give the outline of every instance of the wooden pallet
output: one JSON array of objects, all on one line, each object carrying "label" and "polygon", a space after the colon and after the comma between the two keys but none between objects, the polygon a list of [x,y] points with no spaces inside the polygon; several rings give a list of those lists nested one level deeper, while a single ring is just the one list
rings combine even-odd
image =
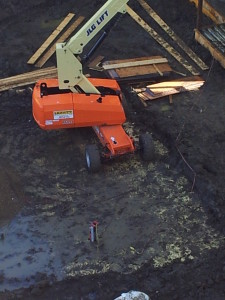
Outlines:
[{"label": "wooden pallet", "polygon": [[[214,58],[225,68],[225,54],[223,50],[221,53],[221,46],[220,48],[221,45],[224,51],[224,34],[221,36],[219,33],[218,38],[213,36],[212,35],[213,40],[207,37],[207,36],[204,32],[204,28],[203,30],[195,29],[195,40],[209,51]],[[205,15],[209,17],[213,22],[219,26],[219,24],[225,24],[225,17],[217,11],[205,0],[203,2],[202,10]],[[189,0],[190,2],[194,2],[197,8],[198,6],[198,0]],[[211,29],[214,30],[213,27],[212,25]],[[218,43],[217,45],[217,41],[218,39]]]},{"label": "wooden pallet", "polygon": [[102,62],[102,68],[108,73],[109,77],[114,78],[119,81],[126,81],[136,79],[157,77],[166,76],[170,74],[172,70],[168,63],[167,59],[160,56],[155,56],[151,57],[144,57],[129,59],[109,61]]},{"label": "wooden pallet", "polygon": [[218,48],[199,31],[200,30],[195,29],[195,38],[199,43],[200,44],[207,49],[208,49],[212,56],[225,68],[225,54],[220,51],[219,48]]}]

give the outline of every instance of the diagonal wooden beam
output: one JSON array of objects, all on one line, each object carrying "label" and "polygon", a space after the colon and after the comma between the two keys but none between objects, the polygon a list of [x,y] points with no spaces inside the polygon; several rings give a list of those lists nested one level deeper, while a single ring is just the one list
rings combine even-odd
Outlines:
[{"label": "diagonal wooden beam", "polygon": [[57,37],[62,31],[70,21],[71,21],[75,14],[71,13],[69,13],[65,18],[59,25],[46,40],[27,62],[29,64],[34,64],[38,59],[50,45]]},{"label": "diagonal wooden beam", "polygon": [[188,61],[186,60],[171,46],[152,28],[137,14],[127,5],[127,13],[143,28],[148,32],[150,36],[154,39],[168,52],[180,63],[192,74],[195,75],[199,75],[199,73],[194,67],[190,65]]},{"label": "diagonal wooden beam", "polygon": [[49,49],[40,59],[35,65],[37,67],[42,67],[51,56],[55,53],[56,47],[56,43],[60,43],[65,41],[74,31],[81,23],[84,19],[84,17],[82,16],[80,16],[65,32]]},{"label": "diagonal wooden beam", "polygon": [[202,70],[206,70],[210,68],[192,51],[183,41],[160,17],[144,0],[138,0],[138,1],[140,4],[146,11],[160,26],[179,46]]}]

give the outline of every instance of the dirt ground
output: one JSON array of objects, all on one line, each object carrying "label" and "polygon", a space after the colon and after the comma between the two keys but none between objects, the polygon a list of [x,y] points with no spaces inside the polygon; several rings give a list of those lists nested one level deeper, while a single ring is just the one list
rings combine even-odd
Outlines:
[{"label": "dirt ground", "polygon": [[[172,106],[166,98],[149,103],[145,108],[127,84],[121,86],[126,97],[130,111],[125,128],[136,140],[140,133],[150,132],[153,136],[156,152],[155,160],[149,163],[143,162],[138,155],[123,158],[104,164],[99,173],[89,175],[85,166],[84,149],[87,144],[98,142],[91,128],[84,128],[46,132],[41,130],[33,120],[31,100],[32,86],[0,93],[0,295],[0,299],[106,299],[113,299],[130,290],[141,290],[154,299],[225,299],[225,235],[224,168],[225,138],[224,119],[225,111],[224,96],[225,92],[224,69],[194,39],[194,30],[196,22],[196,9],[188,0],[162,0],[158,1],[146,0],[167,23],[209,66],[209,70],[200,73],[206,82],[199,91],[182,93],[174,96]],[[22,6],[19,1],[1,1],[0,26],[0,77],[3,78],[35,69],[26,63],[30,57],[69,12],[85,16],[87,21],[105,1],[100,0],[66,1],[24,1]],[[145,56],[160,55],[167,58],[175,71],[191,75],[127,15],[123,15],[94,56],[103,55],[107,60]],[[130,0],[129,5],[168,41],[168,37],[147,15],[135,0]],[[98,220],[98,243],[92,243],[88,240],[90,222]],[[84,69],[93,76],[103,77],[103,73]],[[54,56],[45,66],[56,65]],[[172,77],[181,77],[175,72]],[[211,21],[204,19],[205,25]],[[220,6],[225,7],[221,0]]]}]

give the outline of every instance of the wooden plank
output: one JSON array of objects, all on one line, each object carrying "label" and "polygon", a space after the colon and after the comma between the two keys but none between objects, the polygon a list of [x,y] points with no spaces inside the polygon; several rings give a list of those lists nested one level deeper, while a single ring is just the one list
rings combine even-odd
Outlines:
[{"label": "wooden plank", "polygon": [[163,74],[157,66],[156,64],[153,64],[153,66],[159,74],[161,76],[163,76]]},{"label": "wooden plank", "polygon": [[0,79],[0,92],[8,90],[12,88],[23,86],[35,83],[38,80],[42,78],[57,78],[57,68],[53,67],[49,67],[51,68],[46,68],[41,70],[37,70],[35,71],[29,72],[14,76],[2,79]]},{"label": "wooden plank", "polygon": [[50,45],[62,31],[72,19],[73,18],[75,14],[71,13],[69,13],[65,18],[59,25],[46,40],[27,62],[29,64],[34,64],[38,59]]},{"label": "wooden plank", "polygon": [[[150,65],[137,66],[131,67],[112,69],[107,70],[108,75],[112,78],[114,78],[121,81],[127,80],[133,77],[135,79],[134,80],[139,78],[154,76],[158,76],[159,74],[168,75],[172,70],[168,63],[159,63],[161,64],[157,64],[157,66],[158,70],[157,71],[154,64]],[[128,59],[121,60],[105,61],[102,65],[104,66],[109,64],[110,65],[115,64],[128,63],[137,61],[158,59],[162,59],[164,57],[160,56],[152,56],[148,57],[143,57]]]},{"label": "wooden plank", "polygon": [[160,26],[178,45],[202,70],[206,70],[210,68],[192,51],[180,38],[160,17],[144,0],[138,0],[140,4],[146,11]]},{"label": "wooden plank", "polygon": [[35,66],[40,67],[42,67],[47,61],[55,52],[56,48],[56,43],[60,43],[65,41],[74,31],[82,22],[84,19],[84,17],[82,16],[80,16],[65,32],[50,48],[44,55],[35,65]]},{"label": "wooden plank", "polygon": [[[157,75],[165,74],[167,75],[172,72],[172,71],[171,67],[167,64],[159,64],[157,65],[158,69],[157,71],[154,65],[149,65],[137,67],[133,67],[121,69],[117,69],[115,70],[117,74],[120,78],[133,77],[144,75]],[[159,72],[160,70],[161,74]]]},{"label": "wooden plank", "polygon": [[100,55],[98,56],[91,61],[88,66],[89,68],[90,69],[100,71],[102,71],[102,67],[100,67],[100,65],[102,61],[104,58],[104,56]]},{"label": "wooden plank", "polygon": [[[156,84],[152,84],[145,87],[146,88],[133,89],[142,100],[152,100],[179,93],[181,92],[188,91],[198,90],[204,83],[204,81],[201,77],[195,76],[193,77],[187,77],[184,79],[179,79],[165,82],[161,82]],[[170,96],[170,100],[171,102],[171,98]]]},{"label": "wooden plank", "polygon": [[222,65],[224,69],[225,67],[225,56],[215,47],[211,44],[211,42],[196,29],[195,30],[195,39],[204,47],[209,50],[211,54],[216,60],[220,62],[221,66]]},{"label": "wooden plank", "polygon": [[49,67],[47,68],[33,71],[21,74],[6,78],[0,79],[0,82],[3,86],[3,84],[7,84],[11,82],[11,81],[15,81],[16,82],[21,80],[25,80],[29,78],[30,77],[42,75],[43,77],[46,74],[51,72],[51,71],[53,72],[57,69],[54,67]]},{"label": "wooden plank", "polygon": [[[222,15],[217,11],[205,0],[203,2],[203,8],[202,10],[205,15],[208,16],[211,20],[217,24],[220,24],[225,23],[225,17]],[[198,0],[188,0],[193,3],[198,7]]]},{"label": "wooden plank", "polygon": [[141,19],[139,15],[134,12],[128,5],[127,7],[127,11],[130,16],[143,28],[148,32],[150,36],[154,39],[167,51],[181,64],[193,75],[199,75],[199,73],[194,67],[189,64],[187,60],[186,60],[171,46],[152,28],[142,19]]},{"label": "wooden plank", "polygon": [[103,69],[106,70],[119,68],[123,68],[139,66],[154,64],[165,63],[169,61],[165,58],[155,58],[157,59],[142,60],[123,62],[115,64],[103,65]]},{"label": "wooden plank", "polygon": [[[147,91],[149,95],[153,97],[158,96],[164,95],[164,93],[169,93],[171,92],[172,94],[177,92],[191,90],[196,89],[200,87],[204,84],[204,81],[196,82],[197,81],[185,82],[173,81],[175,82],[164,82],[160,84],[151,85],[147,86]],[[149,88],[149,92],[148,90]]]}]

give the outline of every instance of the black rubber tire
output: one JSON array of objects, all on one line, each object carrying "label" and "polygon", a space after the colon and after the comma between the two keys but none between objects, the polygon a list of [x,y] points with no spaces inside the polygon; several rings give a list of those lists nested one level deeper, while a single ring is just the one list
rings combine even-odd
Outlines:
[{"label": "black rubber tire", "polygon": [[100,154],[98,149],[96,145],[87,145],[85,151],[86,163],[88,171],[94,173],[94,172],[98,172],[100,170],[101,164]]},{"label": "black rubber tire", "polygon": [[155,151],[154,144],[152,138],[150,134],[141,134],[139,137],[139,146],[140,154],[143,160],[145,161],[149,161],[153,160],[155,155]]}]

